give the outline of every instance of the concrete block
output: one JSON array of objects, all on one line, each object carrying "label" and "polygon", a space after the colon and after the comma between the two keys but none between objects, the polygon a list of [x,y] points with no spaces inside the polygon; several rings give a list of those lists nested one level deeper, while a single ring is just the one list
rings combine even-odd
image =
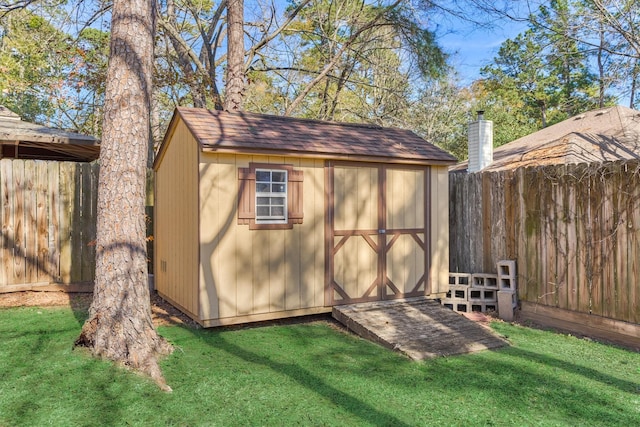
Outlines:
[{"label": "concrete block", "polygon": [[515,278],[500,278],[498,282],[499,284],[499,289],[505,291],[510,291],[515,292],[516,290],[516,282]]},{"label": "concrete block", "polygon": [[497,291],[498,301],[498,314],[501,319],[508,322],[512,322],[514,319],[514,311],[517,305],[517,297],[515,292],[509,291]]},{"label": "concrete block", "polygon": [[459,300],[442,300],[441,303],[443,306],[457,312],[469,312],[470,310],[470,306],[468,302],[467,301]]},{"label": "concrete block", "polygon": [[497,290],[492,289],[470,288],[468,296],[468,300],[471,302],[497,302]]},{"label": "concrete block", "polygon": [[475,288],[480,288],[497,290],[498,286],[497,281],[498,277],[496,274],[480,273],[475,273],[471,275],[471,286]]},{"label": "concrete block", "polygon": [[496,302],[470,302],[469,305],[472,312],[483,312],[481,313],[493,312],[497,311],[497,306]]},{"label": "concrete block", "polygon": [[471,274],[467,273],[449,273],[449,284],[452,285],[470,285],[471,279]]},{"label": "concrete block", "polygon": [[498,277],[498,284],[500,290],[505,290],[516,291],[516,260],[502,260],[497,263]]},{"label": "concrete block", "polygon": [[469,312],[470,310],[469,303],[467,302],[458,302],[454,304],[454,311],[459,312]]},{"label": "concrete block", "polygon": [[468,293],[469,287],[465,285],[450,285],[449,290],[446,295],[446,299],[458,300],[467,301],[468,299]]},{"label": "concrete block", "polygon": [[506,276],[515,277],[516,271],[516,260],[502,260],[497,262],[498,275],[502,276]]}]

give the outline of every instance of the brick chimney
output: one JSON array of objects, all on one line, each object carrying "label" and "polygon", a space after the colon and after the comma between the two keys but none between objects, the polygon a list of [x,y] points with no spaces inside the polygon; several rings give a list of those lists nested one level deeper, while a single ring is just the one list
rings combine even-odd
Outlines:
[{"label": "brick chimney", "polygon": [[484,120],[484,111],[477,111],[478,116],[476,121],[470,122],[468,126],[468,172],[476,172],[485,168],[491,164],[493,160],[493,122],[488,120]]}]

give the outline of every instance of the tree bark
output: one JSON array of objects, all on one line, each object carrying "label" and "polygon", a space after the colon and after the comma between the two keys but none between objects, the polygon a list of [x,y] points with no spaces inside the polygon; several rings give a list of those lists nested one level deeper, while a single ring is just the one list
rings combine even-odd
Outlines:
[{"label": "tree bark", "polygon": [[152,324],[148,283],[144,207],[149,134],[151,87],[155,22],[154,0],[114,0],[112,12],[110,56],[107,74],[98,190],[96,267],[94,294],[88,317],[75,344],[89,348],[94,355],[118,362],[149,375],[163,389],[169,391],[158,364],[158,356],[171,354],[172,346],[158,335]]},{"label": "tree bark", "polygon": [[228,34],[227,41],[228,45],[227,62],[227,77],[225,95],[225,109],[229,111],[242,111],[245,81],[244,50],[244,34],[243,25],[244,21],[243,12],[243,0],[227,0],[227,28]]}]

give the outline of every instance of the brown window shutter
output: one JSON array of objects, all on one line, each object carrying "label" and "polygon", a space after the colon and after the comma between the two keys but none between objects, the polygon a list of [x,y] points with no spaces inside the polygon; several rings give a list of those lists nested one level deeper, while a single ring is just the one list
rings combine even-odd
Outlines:
[{"label": "brown window shutter", "polygon": [[238,194],[238,224],[247,225],[251,223],[251,220],[255,219],[255,170],[251,168],[238,168],[238,181],[239,185]]},{"label": "brown window shutter", "polygon": [[289,204],[288,208],[289,222],[293,224],[303,224],[303,171],[295,170],[290,170],[288,175],[289,193]]}]

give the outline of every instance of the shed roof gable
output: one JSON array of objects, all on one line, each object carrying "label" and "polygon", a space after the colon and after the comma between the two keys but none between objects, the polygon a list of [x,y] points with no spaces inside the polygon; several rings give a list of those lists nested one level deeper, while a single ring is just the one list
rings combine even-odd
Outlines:
[{"label": "shed roof gable", "polygon": [[177,116],[181,118],[199,143],[202,151],[223,152],[304,155],[312,155],[319,157],[342,159],[393,160],[421,163],[442,164],[453,164],[456,160],[453,156],[410,131],[396,128],[387,128],[371,125],[339,123],[250,113],[236,113],[195,108],[178,107],[174,115],[174,122]]}]

